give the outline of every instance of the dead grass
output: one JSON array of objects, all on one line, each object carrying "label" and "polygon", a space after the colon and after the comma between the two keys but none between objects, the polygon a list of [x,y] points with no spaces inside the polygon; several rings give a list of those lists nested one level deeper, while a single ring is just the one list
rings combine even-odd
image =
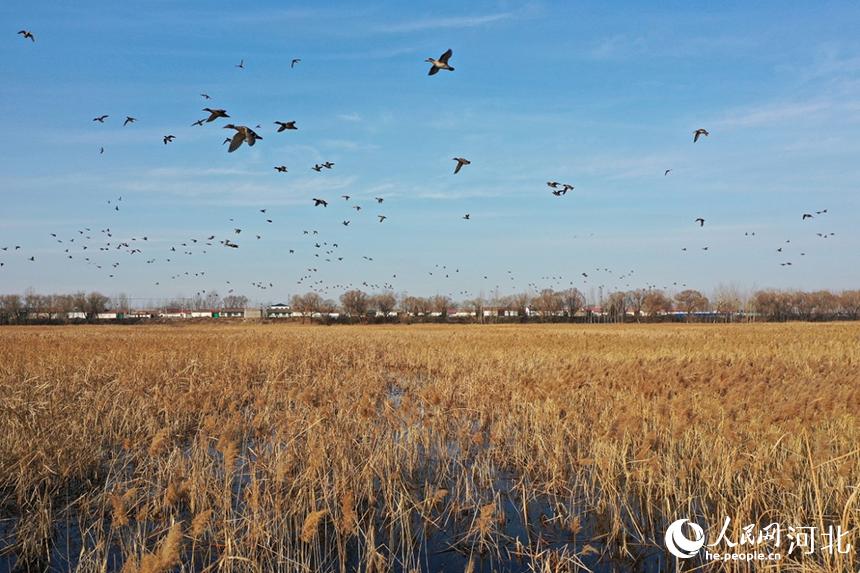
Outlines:
[{"label": "dead grass", "polygon": [[[848,324],[590,326],[442,326],[326,327],[266,325],[31,327],[0,328],[0,526],[0,550],[35,565],[63,545],[78,570],[168,571],[181,562],[185,570],[425,570],[438,551],[461,569],[569,571],[600,565],[631,571],[653,558],[672,568],[661,540],[667,523],[686,516],[718,529],[726,515],[736,524],[841,525],[857,543],[860,466],[860,325]],[[844,555],[817,554],[784,560],[773,569],[805,571],[856,571],[857,551]],[[762,570],[766,565],[712,564],[709,570]]]}]

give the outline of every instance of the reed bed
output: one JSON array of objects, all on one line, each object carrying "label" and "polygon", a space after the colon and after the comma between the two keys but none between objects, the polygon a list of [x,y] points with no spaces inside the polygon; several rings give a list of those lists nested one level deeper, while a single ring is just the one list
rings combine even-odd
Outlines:
[{"label": "reed bed", "polygon": [[[187,571],[673,571],[857,571],[860,518],[860,324],[657,325],[356,326],[244,325],[21,327],[0,329],[0,569],[146,572]],[[718,529],[728,515],[737,537],[742,523],[841,526],[856,547],[847,553],[792,555],[773,563],[681,561],[667,553],[662,537],[668,523],[684,517]]]}]

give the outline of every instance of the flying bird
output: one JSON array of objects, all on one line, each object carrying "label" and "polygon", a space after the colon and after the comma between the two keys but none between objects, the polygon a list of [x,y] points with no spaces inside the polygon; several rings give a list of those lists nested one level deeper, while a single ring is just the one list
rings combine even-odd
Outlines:
[{"label": "flying bird", "polygon": [[450,71],[454,71],[454,68],[449,65],[448,62],[452,55],[452,50],[450,48],[440,56],[438,60],[431,57],[427,58],[425,61],[431,63],[431,67],[428,72],[428,75],[435,75],[441,69]]},{"label": "flying bird", "polygon": [[138,120],[135,118],[131,116],[126,116],[126,118],[124,122],[123,121],[123,126],[125,126],[130,123],[133,123]]},{"label": "flying bird", "polygon": [[166,145],[174,141],[175,137],[174,135],[167,135],[163,137],[163,143]]},{"label": "flying bird", "polygon": [[251,129],[246,126],[237,126],[232,124],[228,124],[223,127],[236,130],[236,133],[231,140],[228,152],[232,152],[239,148],[244,141],[250,146],[253,146],[258,139],[260,140],[264,139]]},{"label": "flying bird", "polygon": [[106,119],[110,116],[105,114],[106,115],[103,115],[93,118],[93,121],[97,121],[100,123],[104,123],[105,119]]},{"label": "flying bird", "polygon": [[286,166],[282,165],[278,166],[276,166],[273,168],[277,171],[281,173],[285,173],[288,171]]},{"label": "flying bird", "polygon": [[213,109],[206,107],[208,108],[203,108],[203,111],[209,112],[210,116],[204,121],[211,122],[221,117],[226,118],[230,117],[226,112],[226,110],[220,109]]},{"label": "flying bird", "polygon": [[802,220],[804,220],[814,218],[813,214],[805,213],[802,215]]},{"label": "flying bird", "polygon": [[294,68],[294,67],[296,64],[301,62],[301,59],[299,58],[295,58],[291,60],[291,64],[290,65],[291,69]]},{"label": "flying bird", "polygon": [[235,67],[242,69],[244,69],[244,59],[242,59],[239,64],[236,64]]},{"label": "flying bird", "polygon": [[470,165],[470,161],[464,158],[460,157],[455,157],[451,159],[457,162],[457,164],[455,167],[454,174],[460,173],[459,172],[464,165]]},{"label": "flying bird", "polygon": [[204,119],[200,119],[191,124],[191,126],[202,126],[205,120]]},{"label": "flying bird", "polygon": [[20,30],[17,35],[23,35],[21,36],[25,39],[29,39],[33,42],[35,42],[35,40],[34,36],[31,31],[25,30]]},{"label": "flying bird", "polygon": [[323,207],[327,207],[328,203],[324,200],[323,199],[313,198],[315,208],[316,207],[322,205]]},{"label": "flying bird", "polygon": [[290,121],[286,122],[278,121],[273,122],[279,126],[277,132],[282,132],[286,130],[297,130],[296,121]]},{"label": "flying bird", "polygon": [[388,218],[384,215],[378,215],[379,221],[379,223],[381,223]]},{"label": "flying bird", "polygon": [[384,198],[380,197],[374,197],[375,200],[380,204],[384,202]]},{"label": "flying bird", "polygon": [[701,135],[702,136],[709,136],[709,132],[706,129],[700,128],[696,130],[695,129],[694,136],[694,140],[693,138],[694,143],[697,142]]},{"label": "flying bird", "polygon": [[671,169],[666,169],[664,172],[664,176],[666,176],[673,170]]},{"label": "flying bird", "polygon": [[465,220],[470,220],[470,214],[468,213],[463,216],[464,221]]},{"label": "flying bird", "polygon": [[695,222],[699,223],[701,228],[702,227],[703,227],[705,220],[706,219],[700,218],[695,219]]}]

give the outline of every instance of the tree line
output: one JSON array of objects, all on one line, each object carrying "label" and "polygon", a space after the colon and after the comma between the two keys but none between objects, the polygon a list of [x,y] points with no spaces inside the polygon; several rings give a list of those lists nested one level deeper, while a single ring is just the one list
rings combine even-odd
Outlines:
[{"label": "tree line", "polygon": [[[595,304],[588,305],[584,294],[575,288],[563,290],[544,289],[536,293],[516,293],[503,296],[481,297],[458,301],[443,295],[424,297],[386,292],[372,294],[355,289],[344,292],[338,300],[328,299],[315,292],[293,295],[289,302],[289,311],[301,317],[348,322],[417,321],[447,321],[454,320],[479,322],[524,321],[648,322],[673,320],[696,321],[730,321],[741,320],[786,321],[857,320],[860,316],[860,290],[832,291],[759,290],[747,295],[735,288],[719,286],[709,298],[698,290],[686,289],[672,295],[660,289],[638,289],[612,292]],[[21,323],[51,320],[79,320],[94,321],[101,313],[112,312],[127,314],[134,311],[126,295],[106,296],[98,292],[49,295],[29,291],[22,296],[17,294],[0,295],[0,323]],[[214,291],[188,299],[180,298],[167,301],[157,308],[147,307],[153,312],[172,310],[213,310],[246,307],[249,302],[246,296],[232,294],[221,299]]]}]

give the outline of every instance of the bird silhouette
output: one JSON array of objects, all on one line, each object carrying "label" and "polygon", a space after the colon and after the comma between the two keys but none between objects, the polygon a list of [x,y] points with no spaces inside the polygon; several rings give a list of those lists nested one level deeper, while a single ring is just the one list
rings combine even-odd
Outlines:
[{"label": "bird silhouette", "polygon": [[314,198],[313,199],[314,203],[314,207],[322,205],[323,207],[327,207],[328,203],[328,202],[322,199]]},{"label": "bird silhouette", "polygon": [[274,169],[279,172],[282,173],[286,173],[288,170],[286,166],[282,165],[278,166],[275,166]]},{"label": "bird silhouette", "polygon": [[379,223],[383,222],[383,221],[388,218],[384,215],[377,215],[377,216],[379,219]]},{"label": "bird silhouette", "polygon": [[163,137],[163,143],[166,145],[174,141],[175,137],[174,135],[167,135]]},{"label": "bird silhouette", "polygon": [[814,218],[813,214],[805,213],[802,215],[802,220],[804,220]]},{"label": "bird silhouette", "polygon": [[22,36],[25,39],[29,39],[33,42],[35,42],[35,38],[31,31],[25,30],[20,30],[17,34]]},{"label": "bird silhouette", "polygon": [[242,59],[239,64],[236,64],[235,67],[242,69],[244,69],[244,59]]},{"label": "bird silhouette", "polygon": [[470,214],[468,213],[466,213],[463,217],[464,220],[470,220]]},{"label": "bird silhouette", "polygon": [[457,162],[454,170],[454,174],[460,173],[461,168],[465,165],[470,165],[470,161],[464,158],[460,157],[455,157],[451,159]]},{"label": "bird silhouette", "polygon": [[441,55],[438,60],[431,57],[429,57],[424,61],[431,63],[431,66],[428,72],[428,75],[435,75],[441,69],[450,71],[454,71],[454,68],[449,65],[448,62],[453,53],[451,49],[449,49]]},{"label": "bird silhouette", "polygon": [[125,126],[129,124],[129,123],[133,123],[138,120],[135,118],[131,116],[126,116],[126,118],[124,122],[123,121],[123,126]]},{"label": "bird silhouette", "polygon": [[276,132],[282,132],[286,130],[297,130],[296,121],[290,121],[286,122],[278,121],[273,122],[279,126]]},{"label": "bird silhouette", "polygon": [[232,153],[241,146],[243,142],[248,144],[249,146],[253,146],[257,140],[263,140],[256,132],[246,126],[237,126],[232,124],[228,124],[223,127],[225,128],[234,129],[236,133],[231,140],[228,152]]},{"label": "bird silhouette", "polygon": [[208,123],[220,118],[227,118],[231,117],[226,113],[226,110],[222,109],[213,109],[207,107],[202,110],[210,113],[209,117],[204,120]]},{"label": "bird silhouette", "polygon": [[671,169],[666,169],[664,172],[664,176],[666,176],[673,170]]},{"label": "bird silhouette", "polygon": [[96,121],[100,123],[104,123],[105,119],[106,119],[110,116],[106,114],[104,115],[98,116],[94,118],[93,117],[93,121]]},{"label": "bird silhouette", "polygon": [[702,136],[709,136],[709,132],[706,129],[700,128],[696,130],[695,129],[694,136],[694,140],[693,138],[694,143],[697,142],[701,135]]},{"label": "bird silhouette", "polygon": [[695,222],[699,223],[700,227],[703,227],[705,221],[706,220],[700,217],[700,218],[695,219]]},{"label": "bird silhouette", "polygon": [[294,67],[296,64],[301,62],[301,59],[299,58],[293,58],[290,65],[291,69],[294,68]]}]

